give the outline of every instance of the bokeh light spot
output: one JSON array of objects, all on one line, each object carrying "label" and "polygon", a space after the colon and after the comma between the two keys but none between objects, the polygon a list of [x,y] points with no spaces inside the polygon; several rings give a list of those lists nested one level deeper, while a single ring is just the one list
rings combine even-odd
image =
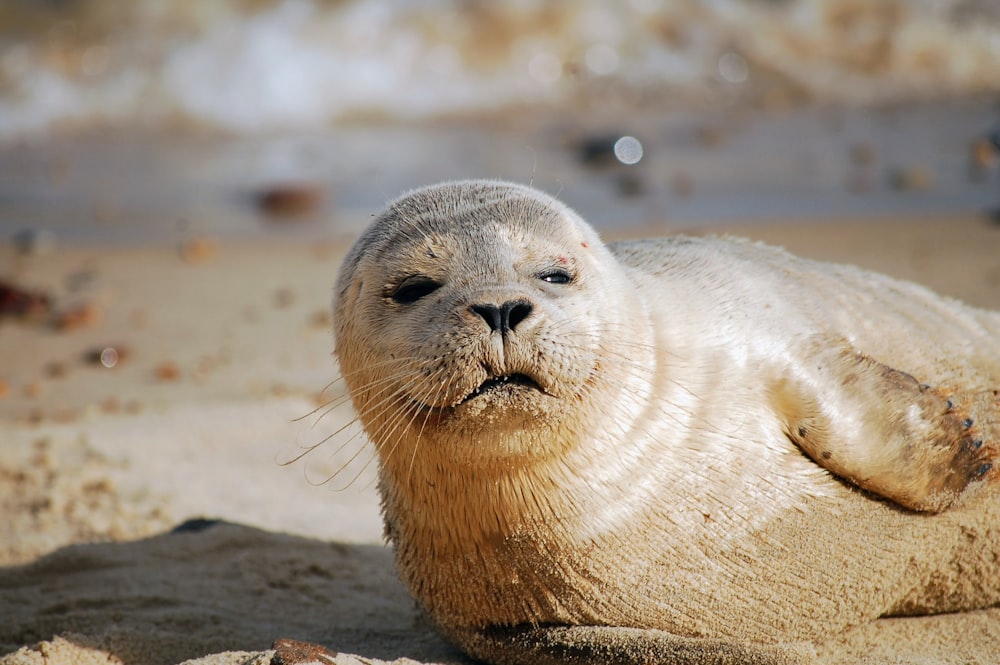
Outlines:
[{"label": "bokeh light spot", "polygon": [[720,57],[718,64],[718,70],[721,77],[728,82],[734,84],[747,82],[749,74],[749,66],[745,59],[739,54],[732,52],[727,52]]},{"label": "bokeh light spot", "polygon": [[112,347],[109,347],[102,350],[100,356],[100,361],[103,366],[107,368],[112,368],[118,363],[119,355],[116,349]]},{"label": "bokeh light spot", "polygon": [[614,145],[614,153],[617,159],[621,162],[629,165],[638,163],[641,159],[643,155],[643,147],[639,140],[631,136],[623,136],[616,141]]}]

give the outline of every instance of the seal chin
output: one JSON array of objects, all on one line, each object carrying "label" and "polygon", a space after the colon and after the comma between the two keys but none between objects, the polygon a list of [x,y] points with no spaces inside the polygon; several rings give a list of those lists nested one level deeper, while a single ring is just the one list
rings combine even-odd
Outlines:
[{"label": "seal chin", "polygon": [[511,392],[522,388],[537,391],[544,394],[548,394],[536,381],[526,374],[515,373],[513,374],[491,377],[486,380],[461,400],[460,404],[464,404],[477,398],[502,392]]}]

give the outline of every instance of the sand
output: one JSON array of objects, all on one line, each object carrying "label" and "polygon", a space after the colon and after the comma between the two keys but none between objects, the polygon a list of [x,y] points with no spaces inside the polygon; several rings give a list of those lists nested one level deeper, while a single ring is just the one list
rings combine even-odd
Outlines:
[{"label": "sand", "polygon": [[[63,248],[35,257],[0,253],[0,278],[52,294],[55,312],[34,321],[0,320],[0,592],[0,655],[0,665],[47,663],[269,663],[274,640],[288,638],[322,644],[337,654],[332,663],[466,662],[427,626],[393,573],[391,554],[382,543],[370,448],[348,434],[289,465],[280,464],[352,420],[332,361],[328,305],[338,262],[346,246],[293,244],[205,244],[176,248],[129,249]],[[738,231],[816,258],[848,261],[922,283],[976,305],[1000,309],[1000,228],[978,218],[944,218],[918,222],[860,220],[847,223],[745,226]],[[820,663],[986,663],[1000,651],[1000,608],[949,616],[885,619],[817,645]],[[114,347],[119,359],[107,368],[99,356]],[[330,404],[328,416],[312,413],[320,404]]]}]

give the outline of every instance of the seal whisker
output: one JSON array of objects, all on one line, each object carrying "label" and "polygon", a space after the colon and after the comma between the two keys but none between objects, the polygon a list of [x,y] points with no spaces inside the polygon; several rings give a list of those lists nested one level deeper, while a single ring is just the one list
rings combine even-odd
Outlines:
[{"label": "seal whisker", "polygon": [[[383,389],[374,393],[373,397],[377,397],[393,388],[393,384],[397,383],[401,379],[409,379],[412,375],[412,370],[409,368],[403,368],[394,374],[390,374],[382,379],[364,384],[355,387],[354,390],[358,392],[371,393],[372,389],[381,387]],[[313,422],[312,428],[314,428],[331,412],[351,399],[350,394],[342,398],[338,398],[320,406],[311,413],[314,414],[321,409],[324,409],[323,413]]]},{"label": "seal whisker", "polygon": [[[315,486],[320,486],[325,485],[331,482],[345,470],[350,467],[368,446],[361,444],[348,459],[344,462],[331,474],[321,481],[313,481],[306,476],[306,481]],[[342,486],[332,487],[333,491],[344,491],[350,488],[364,472],[372,460],[377,456],[373,453],[359,471],[353,476],[349,482]],[[343,449],[359,437],[363,433],[359,431],[354,434],[338,447],[337,452]],[[307,469],[304,469],[304,473],[307,473]],[[351,425],[356,424],[352,421]]]},{"label": "seal whisker", "polygon": [[[413,443],[407,475],[407,483],[412,476],[413,466],[415,462],[420,445],[421,439],[431,414],[431,410],[425,408],[423,421]],[[446,375],[445,368],[441,368],[440,372],[440,376],[435,376],[435,381],[438,385],[432,401],[437,403],[447,384],[442,380]],[[416,411],[411,419],[410,423],[411,427],[420,411]]]},{"label": "seal whisker", "polygon": [[[332,404],[334,408],[350,400],[351,398],[349,391],[345,393],[324,401],[310,411],[293,419],[293,422],[299,422],[314,415]],[[409,359],[404,358],[400,359],[391,359],[375,363],[374,366],[380,366],[397,365],[402,361],[409,360],[413,362],[426,364],[431,361],[414,357]],[[346,384],[348,380],[349,376],[342,373],[339,376],[325,386],[321,392],[321,394],[334,385],[342,382]],[[402,369],[399,376],[406,376],[408,370]],[[392,381],[394,377],[389,376],[379,381]],[[316,421],[317,424],[322,417]],[[357,389],[364,389],[364,386]],[[369,365],[369,370],[373,367]]]},{"label": "seal whisker", "polygon": [[[278,462],[279,466],[287,466],[297,462],[327,442],[341,434],[360,420],[358,418],[354,418],[343,425],[332,433],[325,436],[318,441],[301,447],[302,451],[291,458],[283,462]],[[339,452],[343,446],[342,444],[335,452]]]},{"label": "seal whisker", "polygon": [[392,439],[393,435],[398,431],[409,428],[405,423],[411,424],[421,411],[418,401],[413,401],[414,394],[418,400],[425,398],[440,388],[435,388],[434,383],[435,376],[431,375],[428,380],[424,382],[422,390],[416,391],[411,388],[405,393],[406,404],[404,408],[395,412],[388,421],[381,421],[381,415],[403,396],[402,390],[391,395],[381,404],[385,407],[372,421],[378,436],[373,435],[377,448],[382,448],[389,440],[394,442],[384,458],[386,462],[390,458],[398,443],[399,439]]},{"label": "seal whisker", "polygon": [[[318,441],[304,446],[300,453],[287,460],[277,462],[283,467],[297,462],[328,442],[340,436],[359,423],[359,418],[355,417]],[[365,388],[382,388],[373,395],[377,398],[388,393],[399,379],[411,380],[412,374],[404,370],[375,382],[370,382]],[[307,477],[307,481],[314,485],[320,485],[327,484],[355,462],[366,447],[366,440],[362,438],[362,445],[336,470],[321,481],[315,481]],[[358,430],[345,439],[331,452],[331,457],[339,454],[362,435],[362,431]],[[333,488],[337,491],[342,491],[352,486],[368,467],[377,454],[373,451],[371,456],[350,481],[341,487]],[[377,417],[392,407],[388,404],[391,399],[381,400],[382,407],[369,412]],[[338,399],[335,404],[320,417],[320,419],[343,402]],[[314,429],[317,423],[314,422],[312,426]]]}]

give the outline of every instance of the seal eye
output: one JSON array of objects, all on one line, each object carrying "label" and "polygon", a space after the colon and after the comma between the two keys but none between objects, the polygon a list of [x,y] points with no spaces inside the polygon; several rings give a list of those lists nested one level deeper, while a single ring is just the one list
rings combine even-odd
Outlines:
[{"label": "seal eye", "polygon": [[406,279],[395,288],[390,294],[390,298],[398,304],[410,304],[426,296],[440,288],[441,284],[429,278],[422,276],[413,276]]},{"label": "seal eye", "polygon": [[573,281],[572,275],[565,271],[558,269],[541,272],[537,277],[541,280],[553,284],[567,284]]}]

